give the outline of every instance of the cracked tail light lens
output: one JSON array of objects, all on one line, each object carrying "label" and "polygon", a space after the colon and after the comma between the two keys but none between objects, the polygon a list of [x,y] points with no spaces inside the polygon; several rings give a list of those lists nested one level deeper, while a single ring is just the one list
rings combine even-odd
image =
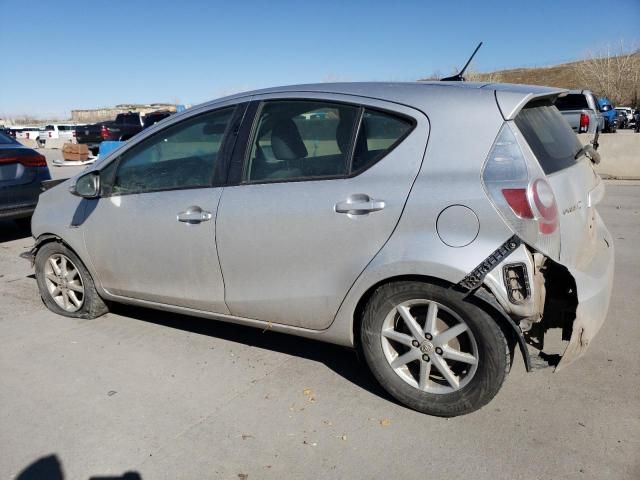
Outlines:
[{"label": "cracked tail light lens", "polygon": [[[558,211],[554,193],[541,167],[531,152],[527,158],[517,137],[519,133],[511,123],[505,123],[498,134],[483,168],[482,178],[485,189],[490,199],[510,228],[528,244],[553,258],[559,258],[560,240],[558,228]],[[521,142],[526,141],[522,137]]]}]

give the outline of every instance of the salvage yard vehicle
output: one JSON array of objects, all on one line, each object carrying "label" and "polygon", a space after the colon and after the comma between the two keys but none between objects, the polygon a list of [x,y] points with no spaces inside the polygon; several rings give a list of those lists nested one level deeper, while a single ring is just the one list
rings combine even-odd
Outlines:
[{"label": "salvage yard vehicle", "polygon": [[[592,167],[600,157],[591,145],[582,146],[553,103],[565,90],[533,86],[450,82],[322,84],[272,88],[220,99],[179,113],[148,129],[77,176],[43,193],[33,218],[34,248],[24,257],[32,259],[41,296],[49,310],[73,318],[94,318],[108,312],[108,302],[121,302],[289,333],[358,349],[377,380],[397,400],[415,410],[439,416],[463,415],[484,406],[497,394],[519,348],[528,371],[543,360],[562,368],[582,355],[605,320],[612,288],[614,244],[595,207],[604,195],[604,184]],[[555,352],[545,340],[552,330],[562,335],[567,347]],[[542,352],[535,359],[526,344]]]},{"label": "salvage yard vehicle", "polygon": [[574,131],[577,133],[589,133],[602,132],[605,128],[604,115],[601,113],[598,101],[591,91],[587,90],[572,90],[566,95],[558,97],[555,101],[555,105],[560,111]]},{"label": "salvage yard vehicle", "polygon": [[603,132],[610,133],[616,133],[617,127],[617,113],[610,101],[606,98],[598,98],[598,104],[602,115],[604,119],[604,125]]},{"label": "salvage yard vehicle", "polygon": [[0,219],[12,219],[22,226],[27,227],[38,200],[42,182],[51,179],[45,158],[34,150],[26,147],[7,135],[0,133]]},{"label": "salvage yard vehicle", "polygon": [[78,125],[66,124],[50,124],[45,126],[43,130],[39,132],[38,142],[41,147],[45,146],[47,141],[53,140],[72,141],[75,136],[75,131]]},{"label": "salvage yard vehicle", "polygon": [[24,127],[16,131],[16,139],[20,141],[29,140],[34,140],[37,144],[40,134],[45,130],[41,127]]},{"label": "salvage yard vehicle", "polygon": [[75,136],[77,144],[86,144],[94,155],[97,155],[100,145],[102,141],[126,141],[138,133],[143,129],[142,119],[139,113],[135,112],[119,113],[113,121],[104,121],[89,125],[79,126],[75,129]]}]

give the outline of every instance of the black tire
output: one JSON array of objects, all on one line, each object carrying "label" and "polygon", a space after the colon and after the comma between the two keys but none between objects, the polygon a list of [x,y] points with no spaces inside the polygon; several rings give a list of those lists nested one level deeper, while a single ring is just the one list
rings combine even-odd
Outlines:
[{"label": "black tire", "polygon": [[[38,251],[35,258],[35,270],[36,278],[41,297],[48,309],[57,314],[73,318],[94,319],[108,312],[107,306],[96,290],[94,282],[90,274],[81,260],[74,252],[61,243],[57,242],[50,242],[42,246]],[[62,255],[68,258],[76,268],[79,274],[84,289],[81,307],[76,311],[70,312],[59,306],[49,292],[45,278],[45,266],[49,260],[54,255]]]},{"label": "black tire", "polygon": [[[403,281],[384,285],[376,290],[364,309],[360,333],[360,345],[365,359],[375,378],[388,393],[403,404],[417,411],[436,416],[449,417],[470,413],[487,404],[497,393],[505,380],[510,364],[509,351],[504,334],[491,316],[478,307],[466,301],[461,293],[428,283]],[[474,337],[477,348],[477,364],[475,372],[464,386],[457,390],[446,393],[430,393],[408,383],[392,368],[384,352],[382,342],[382,333],[383,325],[389,314],[400,304],[414,299],[422,299],[434,302],[456,314],[466,323],[468,330]]]}]

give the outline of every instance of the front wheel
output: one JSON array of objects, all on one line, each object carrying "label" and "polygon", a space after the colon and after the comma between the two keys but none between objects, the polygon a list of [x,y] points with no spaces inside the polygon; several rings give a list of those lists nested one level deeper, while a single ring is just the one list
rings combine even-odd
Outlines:
[{"label": "front wheel", "polygon": [[442,287],[420,282],[398,282],[381,286],[368,302],[362,318],[361,345],[367,363],[379,383],[395,398],[408,407],[427,414],[448,417],[470,413],[487,404],[498,392],[506,376],[509,364],[509,352],[504,335],[494,320],[482,309],[465,301],[462,294]]},{"label": "front wheel", "polygon": [[53,242],[43,245],[37,252],[35,259],[36,280],[44,303],[53,312],[68,317],[89,319],[99,317],[108,311],[107,306],[97,292],[92,277],[82,262],[75,253],[61,243]]}]

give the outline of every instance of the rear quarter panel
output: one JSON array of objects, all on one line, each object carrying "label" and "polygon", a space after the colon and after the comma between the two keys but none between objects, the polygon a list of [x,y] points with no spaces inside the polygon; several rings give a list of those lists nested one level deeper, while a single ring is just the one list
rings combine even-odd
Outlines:
[{"label": "rear quarter panel", "polygon": [[[430,121],[431,131],[420,172],[413,186],[399,224],[389,240],[356,281],[344,301],[332,326],[332,335],[351,335],[353,316],[359,301],[370,288],[383,281],[399,276],[414,275],[434,277],[452,283],[458,283],[513,234],[488,200],[481,182],[482,167],[504,120],[497,106],[494,91],[472,92],[461,90],[453,96],[432,96],[422,109]],[[438,235],[436,223],[441,212],[451,205],[462,205],[472,209],[478,219],[479,231],[475,239],[465,247],[452,247],[445,244]]]}]

